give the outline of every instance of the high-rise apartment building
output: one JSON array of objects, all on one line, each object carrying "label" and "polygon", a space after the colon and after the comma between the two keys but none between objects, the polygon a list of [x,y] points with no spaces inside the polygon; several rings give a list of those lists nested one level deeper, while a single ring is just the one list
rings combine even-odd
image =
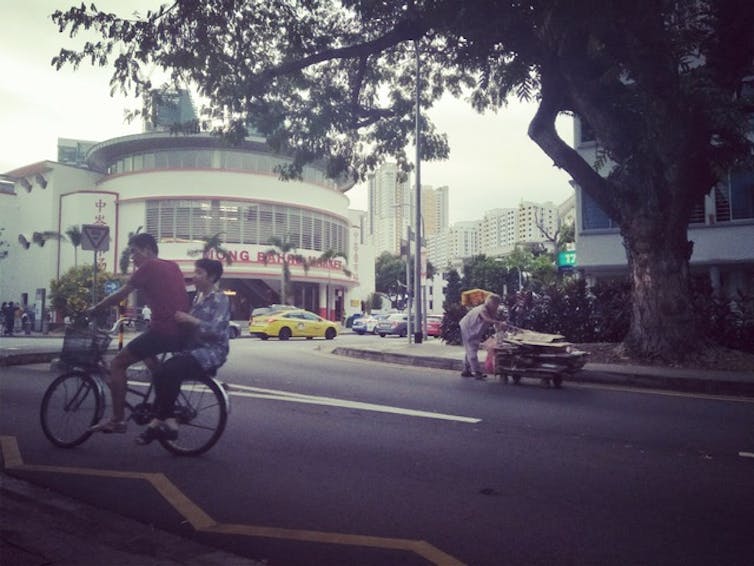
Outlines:
[{"label": "high-rise apartment building", "polygon": [[480,247],[481,253],[490,256],[503,255],[511,253],[515,248],[518,238],[518,209],[512,208],[499,208],[486,211],[480,225]]},{"label": "high-rise apartment building", "polygon": [[185,124],[196,120],[197,116],[190,93],[184,89],[156,89],[152,91],[152,100],[151,115],[145,117],[145,131],[162,130],[170,130],[171,127],[181,124]]},{"label": "high-rise apartment building", "polygon": [[549,240],[555,236],[560,224],[558,213],[558,207],[551,202],[543,203],[521,202],[518,209],[517,225],[517,243],[525,244],[530,243],[544,243],[550,248],[553,246]]},{"label": "high-rise apartment building", "polygon": [[408,226],[413,224],[412,220],[414,216],[414,204],[411,197],[412,192],[407,181],[398,181],[398,166],[393,163],[383,163],[368,179],[368,210],[369,214],[368,231],[374,245],[376,256],[386,251],[395,254],[400,254],[401,239],[406,239]]},{"label": "high-rise apartment building", "polygon": [[447,265],[460,266],[464,258],[468,258],[481,253],[479,243],[480,221],[464,221],[455,223],[447,231],[428,238],[428,259],[439,272],[444,271]]},{"label": "high-rise apartment building", "polygon": [[449,225],[449,187],[445,186],[435,189],[430,186],[422,186],[422,212],[424,223],[424,237],[428,238],[443,232],[447,230]]},{"label": "high-rise apartment building", "polygon": [[86,155],[90,148],[97,144],[98,142],[65,138],[58,138],[57,148],[58,156],[57,162],[82,167],[86,167]]}]

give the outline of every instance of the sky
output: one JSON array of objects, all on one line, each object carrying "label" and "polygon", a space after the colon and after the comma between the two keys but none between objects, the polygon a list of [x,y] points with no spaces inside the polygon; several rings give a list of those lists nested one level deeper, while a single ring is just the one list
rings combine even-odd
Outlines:
[{"label": "sky", "polygon": [[[49,63],[61,47],[80,45],[59,32],[48,16],[56,9],[65,9],[77,3],[70,0],[26,0],[22,2],[3,2],[0,11],[4,31],[0,36],[0,134],[0,174],[39,161],[56,159],[58,137],[98,141],[142,131],[141,122],[127,123],[124,119],[125,110],[137,107],[137,100],[119,95],[110,97],[110,69],[95,68],[84,62],[76,72],[69,66],[58,72]],[[496,113],[477,114],[466,101],[448,97],[441,100],[429,113],[439,130],[448,134],[451,154],[447,161],[421,163],[421,185],[449,186],[450,223],[481,219],[485,211],[497,208],[515,207],[522,201],[561,203],[573,193],[567,173],[554,167],[551,160],[527,137],[528,124],[536,110],[535,104],[512,100]],[[98,8],[124,14],[160,5],[158,0],[99,0]],[[352,208],[365,210],[367,206],[366,184],[359,184],[348,192]],[[560,135],[569,144],[572,140],[572,121],[564,116],[557,124]]]}]

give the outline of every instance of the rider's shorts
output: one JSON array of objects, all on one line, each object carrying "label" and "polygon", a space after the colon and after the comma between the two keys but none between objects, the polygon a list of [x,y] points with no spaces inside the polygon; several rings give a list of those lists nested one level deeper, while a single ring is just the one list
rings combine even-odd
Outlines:
[{"label": "rider's shorts", "polygon": [[185,342],[185,337],[182,335],[168,335],[156,332],[152,330],[147,330],[129,342],[126,347],[131,354],[139,360],[141,360],[164,353],[178,352],[182,350]]}]

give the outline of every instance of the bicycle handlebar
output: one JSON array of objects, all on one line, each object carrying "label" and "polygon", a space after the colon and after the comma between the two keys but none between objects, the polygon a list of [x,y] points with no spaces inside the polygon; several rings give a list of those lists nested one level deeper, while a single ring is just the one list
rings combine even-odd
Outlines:
[{"label": "bicycle handlebar", "polygon": [[131,322],[135,322],[136,320],[135,318],[122,316],[116,320],[114,324],[109,330],[101,329],[111,335],[115,334],[118,330],[121,324]]}]

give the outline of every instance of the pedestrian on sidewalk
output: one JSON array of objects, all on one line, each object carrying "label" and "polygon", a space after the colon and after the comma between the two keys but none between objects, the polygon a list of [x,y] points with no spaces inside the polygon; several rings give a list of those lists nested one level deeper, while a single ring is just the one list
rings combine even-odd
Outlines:
[{"label": "pedestrian on sidewalk", "polygon": [[152,312],[150,308],[146,303],[143,307],[141,312],[145,327],[149,327],[151,323]]},{"label": "pedestrian on sidewalk", "polygon": [[4,335],[12,337],[15,323],[15,307],[13,301],[5,303],[3,308],[4,322]]},{"label": "pedestrian on sidewalk", "polygon": [[505,322],[498,318],[498,311],[501,304],[501,297],[496,294],[490,294],[481,305],[472,308],[460,321],[461,338],[465,349],[464,368],[461,377],[474,377],[485,380],[486,376],[482,371],[478,357],[478,352],[481,342],[486,330],[493,325],[499,330],[505,328]]}]

